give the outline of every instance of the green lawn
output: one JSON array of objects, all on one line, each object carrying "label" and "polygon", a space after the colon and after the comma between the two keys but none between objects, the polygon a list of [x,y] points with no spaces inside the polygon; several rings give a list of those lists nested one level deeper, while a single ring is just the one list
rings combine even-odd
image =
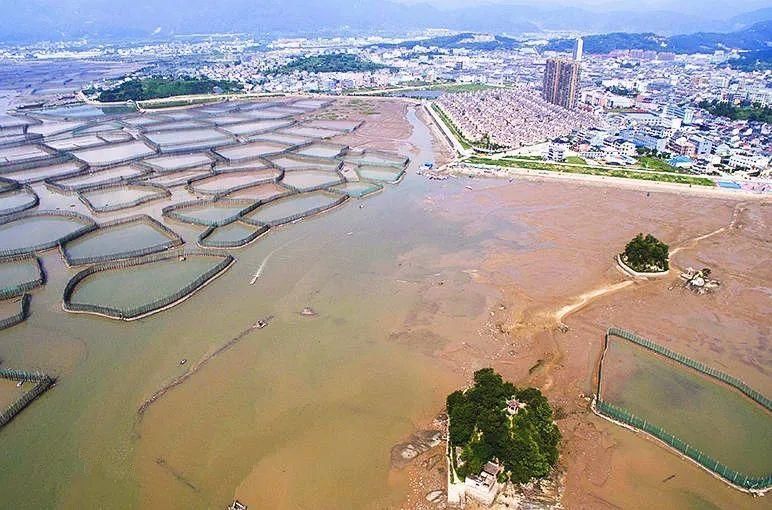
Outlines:
[{"label": "green lawn", "polygon": [[504,167],[508,167],[537,170],[543,170],[559,172],[627,178],[643,180],[705,186],[715,186],[714,182],[708,178],[673,173],[668,175],[643,172],[633,170],[604,168],[587,166],[572,166],[563,164],[534,161],[517,161],[506,159],[497,160],[481,157],[471,157],[467,161],[472,164],[479,164]]},{"label": "green lawn", "polygon": [[664,160],[660,158],[652,156],[643,156],[637,159],[641,167],[645,169],[664,172],[678,172],[678,169],[670,165]]},{"label": "green lawn", "polygon": [[566,163],[586,165],[588,163],[583,158],[576,156],[569,156],[567,157],[566,158]]},{"label": "green lawn", "polygon": [[465,138],[451,120],[447,116],[441,108],[435,104],[432,104],[432,108],[438,115],[457,139],[462,146],[466,149],[472,148],[472,144]]}]

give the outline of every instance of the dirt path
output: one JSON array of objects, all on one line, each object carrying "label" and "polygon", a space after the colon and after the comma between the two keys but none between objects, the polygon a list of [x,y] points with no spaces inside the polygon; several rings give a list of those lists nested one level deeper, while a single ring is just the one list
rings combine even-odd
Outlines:
[{"label": "dirt path", "polygon": [[[566,332],[569,327],[562,321],[569,315],[574,313],[600,298],[632,286],[638,283],[639,285],[647,283],[646,281],[626,280],[619,282],[605,285],[599,288],[585,292],[573,298],[569,304],[565,305],[551,313],[546,314],[546,327],[551,328],[555,326],[561,331]],[[746,209],[746,203],[738,203],[733,210],[729,224],[707,233],[690,239],[673,248],[670,252],[670,257],[685,249],[693,248],[701,241],[731,230],[738,228],[741,215]],[[542,387],[542,392],[550,389],[553,383],[552,371],[560,364],[563,353],[556,341],[554,356],[543,365],[543,373],[546,379]]]}]

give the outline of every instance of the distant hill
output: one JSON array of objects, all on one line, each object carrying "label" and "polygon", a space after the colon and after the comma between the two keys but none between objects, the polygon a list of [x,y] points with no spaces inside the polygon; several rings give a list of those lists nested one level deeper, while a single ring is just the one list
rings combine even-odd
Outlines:
[{"label": "distant hill", "polygon": [[520,42],[515,39],[508,37],[499,35],[491,36],[485,36],[469,32],[447,36],[440,36],[431,38],[405,41],[398,43],[377,44],[372,46],[384,48],[398,48],[409,49],[416,46],[431,47],[435,47],[447,49],[468,49],[473,50],[488,51],[504,49],[513,49],[521,46]]},{"label": "distant hill", "polygon": [[[584,38],[584,49],[585,53],[599,54],[617,50],[637,49],[661,51],[669,51],[682,54],[705,53],[711,53],[716,50],[735,49],[752,50],[756,51],[767,49],[772,38],[772,21],[764,21],[738,31],[726,33],[702,32],[667,37],[649,33],[612,33],[588,36]],[[574,39],[559,39],[551,41],[546,47],[547,50],[562,51],[571,51]]]}]

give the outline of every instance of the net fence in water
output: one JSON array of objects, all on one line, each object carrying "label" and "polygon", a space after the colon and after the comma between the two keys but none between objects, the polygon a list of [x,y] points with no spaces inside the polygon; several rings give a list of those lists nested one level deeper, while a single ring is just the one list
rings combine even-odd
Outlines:
[{"label": "net fence in water", "polygon": [[[83,270],[78,273],[66,284],[63,294],[64,309],[68,311],[91,313],[121,320],[131,320],[145,316],[167,308],[185,299],[218,275],[228,269],[235,260],[232,255],[192,251],[186,251],[172,254],[164,253],[95,265]],[[152,263],[177,259],[184,260],[190,257],[220,257],[220,261],[201,273],[181,288],[170,292],[147,303],[123,307],[92,303],[80,303],[71,301],[73,296],[81,282],[92,275],[106,271],[121,270]]]},{"label": "net fence in water", "polygon": [[25,393],[18,399],[0,413],[0,427],[5,425],[27,406],[53,385],[55,381],[54,377],[38,372],[30,372],[21,370],[5,369],[0,369],[0,378],[21,382],[33,382],[35,384],[31,390]]},{"label": "net fence in water", "polygon": [[[596,398],[593,405],[596,412],[615,421],[645,432],[653,436],[731,484],[743,489],[756,492],[764,492],[772,486],[772,474],[757,477],[742,473],[729,467],[689,444],[664,429],[644,418],[637,416],[625,409],[602,400],[600,394],[603,365],[603,356],[598,369],[598,385]],[[733,387],[770,411],[770,399],[750,387],[739,379],[675,352],[621,328],[612,327],[607,330],[604,349],[604,356],[611,336],[616,336],[652,351]]]},{"label": "net fence in water", "polygon": [[24,254],[7,257],[0,259],[0,267],[6,264],[18,265],[29,265],[31,270],[36,274],[31,277],[23,277],[16,278],[11,282],[0,288],[0,300],[5,300],[20,296],[31,290],[43,285],[46,280],[46,275],[41,260],[37,257],[31,254]]}]

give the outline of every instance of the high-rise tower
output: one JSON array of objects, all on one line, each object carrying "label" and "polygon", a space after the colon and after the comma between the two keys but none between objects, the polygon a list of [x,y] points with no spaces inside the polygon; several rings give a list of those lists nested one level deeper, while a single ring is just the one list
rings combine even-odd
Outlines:
[{"label": "high-rise tower", "polygon": [[554,104],[570,109],[575,109],[579,90],[579,85],[580,63],[575,61],[566,59],[548,59],[546,65],[543,80],[543,90],[542,95],[544,99]]},{"label": "high-rise tower", "polygon": [[573,60],[576,62],[581,62],[582,58],[583,50],[583,40],[581,37],[576,39],[574,46],[573,55]]}]

